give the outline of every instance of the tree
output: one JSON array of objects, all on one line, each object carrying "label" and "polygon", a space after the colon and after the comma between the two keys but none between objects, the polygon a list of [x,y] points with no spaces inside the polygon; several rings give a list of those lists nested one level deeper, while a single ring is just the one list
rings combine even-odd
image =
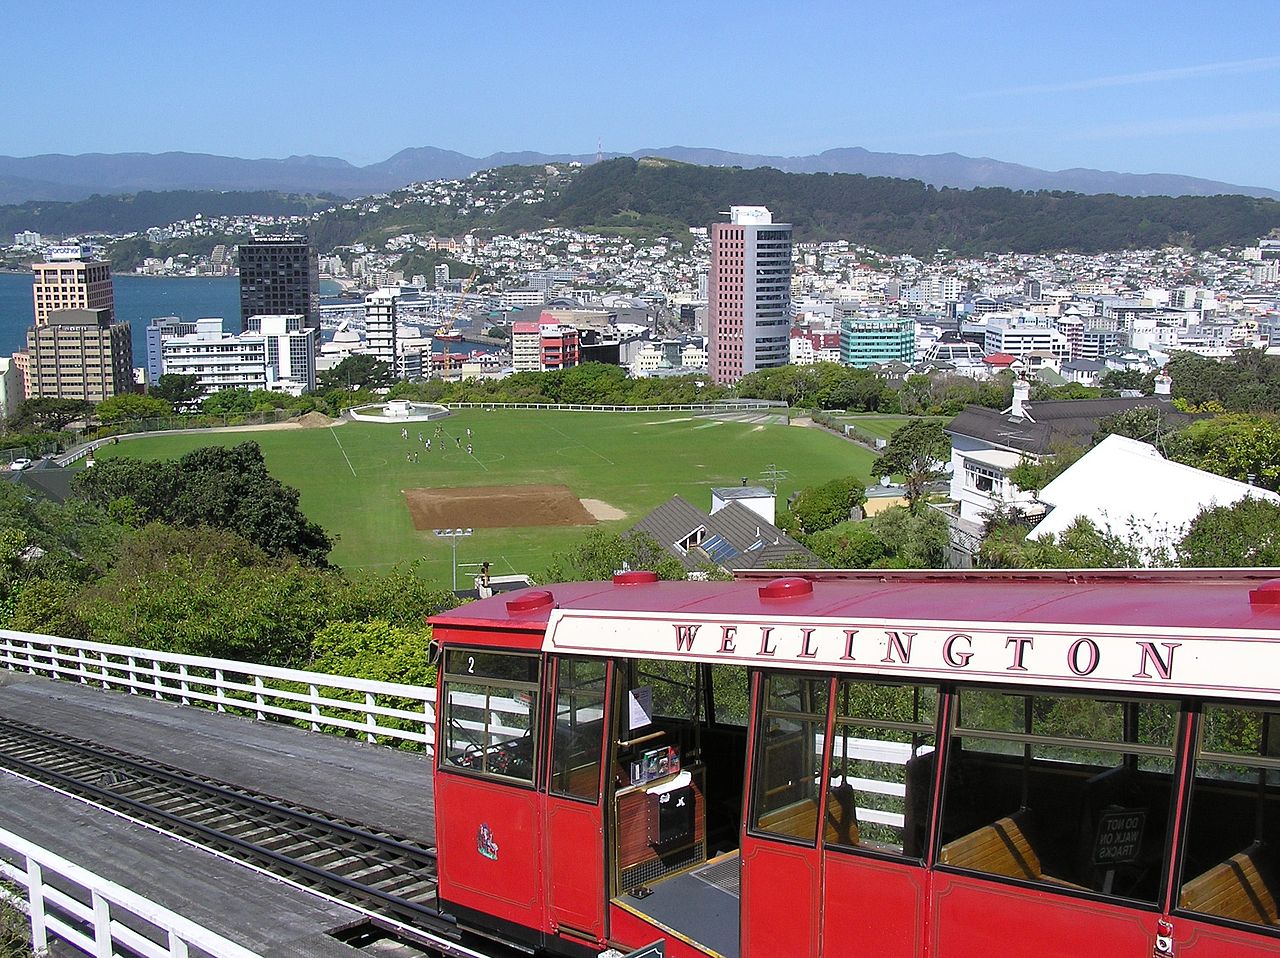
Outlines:
[{"label": "tree", "polygon": [[154,522],[132,535],[108,575],[81,595],[76,609],[94,636],[103,641],[190,654],[294,666],[309,658],[312,638],[327,619],[328,598],[333,588],[333,575],[304,567],[291,558],[274,559],[234,532],[206,527],[180,528]]},{"label": "tree", "polygon": [[601,581],[610,579],[615,572],[624,569],[645,569],[655,571],[661,579],[680,580],[685,578],[685,569],[678,559],[666,553],[654,538],[646,533],[635,530],[622,534],[593,528],[575,545],[553,556],[552,563],[540,578],[546,582],[585,581]]},{"label": "tree", "polygon": [[108,459],[77,477],[73,487],[77,494],[103,507],[123,498],[131,501],[141,522],[158,521],[181,526],[206,526],[233,531],[274,557],[293,555],[309,565],[324,566],[333,542],[320,526],[306,518],[298,507],[298,491],[275,480],[268,471],[259,446],[251,441],[233,447],[211,446],[197,449],[175,460]]},{"label": "tree", "polygon": [[852,510],[863,505],[866,500],[865,485],[853,477],[845,477],[802,490],[790,505],[790,511],[796,519],[802,532],[808,534],[816,533],[851,520]]},{"label": "tree", "polygon": [[1191,567],[1280,567],[1280,503],[1250,496],[1228,506],[1214,506],[1203,509],[1192,522],[1176,549],[1180,565]]},{"label": "tree", "polygon": [[867,521],[847,521],[807,537],[806,546],[828,565],[837,568],[871,568],[886,559],[888,552],[884,542],[878,538]]},{"label": "tree", "polygon": [[949,532],[945,517],[938,511],[925,509],[918,513],[913,512],[907,507],[895,506],[878,513],[870,519],[870,530],[885,546],[887,556],[876,565],[900,568],[940,568],[944,566],[949,542]]},{"label": "tree", "polygon": [[1194,422],[1180,431],[1169,445],[1169,455],[1173,459],[1216,474],[1251,483],[1273,491],[1280,490],[1280,417],[1268,415],[1228,414]]},{"label": "tree", "polygon": [[181,412],[197,407],[203,397],[203,390],[199,383],[199,377],[194,374],[185,374],[165,373],[149,388],[149,395],[167,402]]},{"label": "tree", "polygon": [[39,397],[26,400],[20,404],[15,414],[9,418],[9,427],[17,429],[30,429],[44,431],[58,431],[74,421],[88,418],[93,413],[94,407],[93,403],[87,401],[44,397]]},{"label": "tree", "polygon": [[220,390],[205,398],[201,404],[201,410],[206,414],[224,416],[242,414],[252,412],[254,408],[254,403],[251,391],[242,387],[236,387]]},{"label": "tree", "polygon": [[1026,455],[1022,457],[1017,466],[1009,472],[1008,477],[1020,490],[1037,493],[1084,455],[1086,450],[1082,447],[1073,443],[1065,442],[1056,445],[1050,454],[1035,460]]},{"label": "tree", "polygon": [[893,433],[883,451],[874,464],[873,469],[876,474],[904,476],[908,505],[912,512],[918,514],[924,509],[927,484],[944,476],[943,466],[950,458],[950,442],[938,421],[917,419],[907,423]]},{"label": "tree", "polygon": [[389,364],[369,354],[355,354],[345,358],[332,369],[322,374],[319,379],[319,388],[323,390],[338,388],[356,389],[389,387],[395,383],[396,379],[394,372]]},{"label": "tree", "polygon": [[170,416],[174,410],[170,403],[157,397],[133,393],[123,393],[105,400],[98,404],[96,411],[98,419],[105,424]]},{"label": "tree", "polygon": [[1168,422],[1165,410],[1157,406],[1142,406],[1126,410],[1104,418],[1099,423],[1093,439],[1094,446],[1109,435],[1115,434],[1138,441],[1148,443],[1163,448],[1167,437],[1177,428]]}]

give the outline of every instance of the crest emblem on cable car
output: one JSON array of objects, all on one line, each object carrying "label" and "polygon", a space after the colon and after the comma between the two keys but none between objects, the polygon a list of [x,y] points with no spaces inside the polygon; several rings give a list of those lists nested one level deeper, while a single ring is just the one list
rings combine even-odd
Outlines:
[{"label": "crest emblem on cable car", "polygon": [[477,833],[477,851],[485,858],[494,861],[498,860],[499,847],[494,838],[490,827],[482,822]]}]

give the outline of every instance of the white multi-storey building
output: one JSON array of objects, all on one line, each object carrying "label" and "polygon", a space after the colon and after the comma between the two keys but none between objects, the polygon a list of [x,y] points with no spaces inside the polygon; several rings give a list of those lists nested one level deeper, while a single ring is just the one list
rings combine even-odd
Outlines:
[{"label": "white multi-storey building", "polygon": [[209,395],[228,388],[260,389],[297,394],[315,389],[315,335],[310,328],[297,328],[304,319],[300,316],[255,316],[250,319],[257,330],[234,335],[223,332],[221,318],[198,319],[196,333],[166,339],[162,346],[164,372],[195,376],[204,394]]},{"label": "white multi-storey building", "polygon": [[717,383],[731,383],[759,369],[786,365],[789,359],[792,227],[788,224],[775,224],[767,207],[735,206],[729,210],[730,222],[711,225],[711,254],[708,293],[708,365]]},{"label": "white multi-storey building", "polygon": [[365,318],[366,352],[381,361],[394,367],[397,357],[396,327],[399,292],[397,288],[387,287],[376,291],[365,298]]}]

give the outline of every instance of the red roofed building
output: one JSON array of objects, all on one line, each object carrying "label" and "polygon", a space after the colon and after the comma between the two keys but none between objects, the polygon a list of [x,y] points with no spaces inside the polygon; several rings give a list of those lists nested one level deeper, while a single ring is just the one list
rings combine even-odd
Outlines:
[{"label": "red roofed building", "polygon": [[524,321],[512,324],[512,346],[513,368],[517,371],[549,371],[577,366],[580,362],[580,333],[574,326],[553,321],[544,313],[538,322]]},{"label": "red roofed building", "polygon": [[992,374],[1007,370],[1021,370],[1025,364],[1016,356],[1010,353],[996,352],[984,356],[982,360]]}]

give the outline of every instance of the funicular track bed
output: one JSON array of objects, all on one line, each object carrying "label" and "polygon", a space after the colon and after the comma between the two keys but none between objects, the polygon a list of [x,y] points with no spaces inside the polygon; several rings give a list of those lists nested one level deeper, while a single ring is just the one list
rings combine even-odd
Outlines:
[{"label": "funicular track bed", "polygon": [[0,767],[52,786],[155,827],[396,922],[440,932],[454,930],[440,918],[436,905],[436,849],[311,809],[82,740],[66,737],[23,723],[0,718]]}]

